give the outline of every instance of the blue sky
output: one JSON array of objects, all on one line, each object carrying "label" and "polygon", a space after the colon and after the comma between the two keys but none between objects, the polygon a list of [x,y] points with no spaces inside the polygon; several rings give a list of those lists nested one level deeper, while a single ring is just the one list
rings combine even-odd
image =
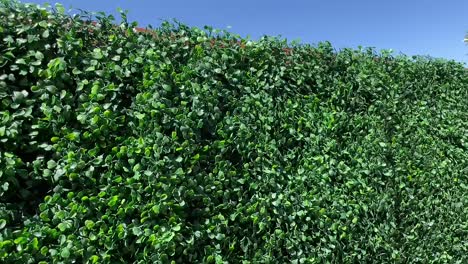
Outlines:
[{"label": "blue sky", "polygon": [[364,46],[380,49],[389,49],[409,55],[428,55],[468,63],[468,46],[462,41],[468,29],[468,0],[396,0],[390,1],[372,0],[356,0],[352,1],[340,0],[307,1],[291,0],[286,1],[244,0],[231,1],[199,0],[167,0],[163,1],[153,0],[53,0],[48,1],[36,0],[21,0],[22,2],[43,3],[62,3],[67,9],[71,7],[92,11],[103,11],[107,13],[117,14],[118,7],[129,11],[128,17],[130,21],[138,21],[141,26],[149,25],[158,26],[161,20],[175,18],[188,25],[201,27],[208,25],[225,30],[230,25],[230,31],[245,36],[249,35],[254,39],[264,35],[281,36],[289,40],[300,39],[302,43],[314,44],[320,41],[329,41],[337,48]]}]

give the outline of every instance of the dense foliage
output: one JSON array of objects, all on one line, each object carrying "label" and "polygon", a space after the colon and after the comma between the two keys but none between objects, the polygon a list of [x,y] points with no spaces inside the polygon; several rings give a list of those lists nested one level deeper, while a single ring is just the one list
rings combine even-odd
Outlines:
[{"label": "dense foliage", "polygon": [[67,16],[60,5],[50,9],[3,0],[0,8],[0,263],[15,263],[280,263],[468,263],[468,75],[460,63],[430,58],[399,56],[367,49],[335,51],[328,43],[311,45],[288,44],[285,40],[269,37],[253,42],[223,31],[192,28],[176,23],[163,23],[159,28],[142,33],[134,31],[135,23],[118,23],[104,14]]}]

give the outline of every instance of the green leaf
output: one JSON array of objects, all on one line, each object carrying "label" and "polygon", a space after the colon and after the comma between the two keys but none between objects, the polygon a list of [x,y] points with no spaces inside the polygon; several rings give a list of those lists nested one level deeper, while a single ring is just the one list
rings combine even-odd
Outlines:
[{"label": "green leaf", "polygon": [[38,250],[39,248],[39,242],[36,236],[32,241],[31,244],[34,250]]},{"label": "green leaf", "polygon": [[55,7],[59,14],[63,14],[65,13],[65,9],[62,4],[58,3],[57,4],[56,2]]},{"label": "green leaf", "polygon": [[137,236],[139,236],[143,233],[142,232],[141,228],[137,227],[133,227],[132,230],[133,234]]},{"label": "green leaf", "polygon": [[60,256],[66,259],[68,259],[70,256],[70,252],[68,248],[66,247],[65,246],[62,250]]},{"label": "green leaf", "polygon": [[56,226],[60,229],[59,230],[63,232],[64,231],[68,229],[69,227],[70,226],[66,223],[61,223]]},{"label": "green leaf", "polygon": [[14,240],[15,245],[16,244],[19,245],[23,245],[27,243],[28,241],[28,239],[26,237],[22,236],[19,237]]},{"label": "green leaf", "polygon": [[172,91],[172,87],[170,85],[164,84],[162,86],[165,91],[170,92]]},{"label": "green leaf", "polygon": [[6,225],[7,221],[4,219],[0,219],[0,230],[3,229]]},{"label": "green leaf", "polygon": [[44,56],[42,52],[38,51],[36,51],[35,54],[35,58],[38,60],[43,60],[44,58]]},{"label": "green leaf", "polygon": [[98,263],[99,259],[99,256],[95,255],[94,255],[90,257],[91,263]]},{"label": "green leaf", "polygon": [[160,206],[159,205],[155,205],[152,207],[152,211],[156,214],[159,214],[160,210]]},{"label": "green leaf", "polygon": [[113,196],[112,197],[108,203],[109,208],[110,207],[114,207],[117,203],[119,199],[119,196],[117,195]]},{"label": "green leaf", "polygon": [[85,226],[89,229],[94,229],[92,228],[96,225],[95,224],[92,220],[85,220]]},{"label": "green leaf", "polygon": [[41,27],[46,28],[48,27],[48,25],[47,21],[43,21],[45,20],[41,21],[37,24]]},{"label": "green leaf", "polygon": [[44,247],[41,247],[40,252],[43,256],[47,256],[46,255],[49,251],[49,250],[46,246],[42,246]]},{"label": "green leaf", "polygon": [[68,140],[73,141],[79,141],[80,136],[79,132],[74,132],[67,134],[66,137]]},{"label": "green leaf", "polygon": [[19,60],[18,58],[15,62],[16,64],[20,64],[24,65],[27,64],[25,60],[26,59],[21,58]]},{"label": "green leaf", "polygon": [[102,59],[103,58],[103,54],[101,49],[99,48],[95,48],[93,51],[93,58],[97,59],[98,60]]},{"label": "green leaf", "polygon": [[57,163],[53,160],[49,160],[47,163],[47,167],[48,169],[52,169],[56,167],[57,165]]}]

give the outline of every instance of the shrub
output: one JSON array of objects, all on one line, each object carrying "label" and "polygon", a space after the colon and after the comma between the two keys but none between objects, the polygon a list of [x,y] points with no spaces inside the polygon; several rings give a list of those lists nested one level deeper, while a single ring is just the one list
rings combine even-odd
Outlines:
[{"label": "shrub", "polygon": [[0,220],[0,260],[4,263],[239,263],[466,263],[468,248],[468,77],[461,63],[431,58],[398,56],[369,49],[335,51],[328,42],[312,45],[289,44],[280,38],[264,37],[254,42],[224,31],[192,28],[182,24],[165,22],[158,28],[142,32],[132,30],[138,25],[125,20],[117,25],[112,17],[101,13],[67,16],[60,5],[53,9],[3,0],[0,5]]}]

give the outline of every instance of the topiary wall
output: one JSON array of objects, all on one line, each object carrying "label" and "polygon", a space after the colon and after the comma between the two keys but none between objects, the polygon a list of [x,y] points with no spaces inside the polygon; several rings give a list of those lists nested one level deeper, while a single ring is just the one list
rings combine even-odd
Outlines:
[{"label": "topiary wall", "polygon": [[310,45],[288,44],[285,40],[269,37],[252,42],[228,32],[193,28],[177,23],[164,22],[160,27],[143,32],[133,31],[137,23],[116,23],[110,15],[83,13],[69,17],[59,4],[53,9],[3,0],[0,9],[0,263],[468,263],[468,76],[461,63],[437,59],[399,55],[367,49],[335,51],[329,43]]}]

